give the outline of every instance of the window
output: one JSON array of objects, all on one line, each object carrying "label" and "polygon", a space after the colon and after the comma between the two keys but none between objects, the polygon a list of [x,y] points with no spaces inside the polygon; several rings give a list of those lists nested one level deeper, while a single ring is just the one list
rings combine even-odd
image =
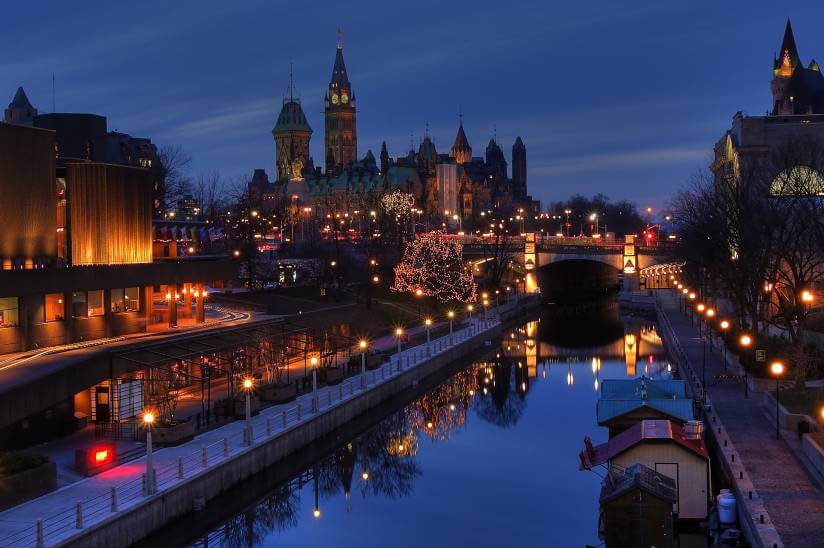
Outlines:
[{"label": "window", "polygon": [[44,298],[45,304],[45,322],[51,322],[64,320],[64,307],[63,294],[59,293],[52,294],[46,294]]},{"label": "window", "polygon": [[72,297],[72,317],[88,317],[87,296],[86,292],[82,291],[73,292]]},{"label": "window", "polygon": [[0,328],[7,327],[15,327],[19,325],[19,317],[18,298],[14,297],[8,297],[6,298],[0,298]]},{"label": "window", "polygon": [[137,311],[140,309],[139,302],[139,287],[129,287],[131,288],[119,289],[111,289],[111,310],[113,313],[117,313],[133,311]]},{"label": "window", "polygon": [[104,305],[104,290],[95,290],[93,291],[88,291],[87,294],[88,316],[101,316],[105,314]]},{"label": "window", "polygon": [[111,312],[116,313],[123,312],[125,311],[124,296],[124,289],[110,289],[111,303]]},{"label": "window", "polygon": [[137,287],[125,288],[124,292],[125,310],[128,311],[140,311],[139,288]]}]

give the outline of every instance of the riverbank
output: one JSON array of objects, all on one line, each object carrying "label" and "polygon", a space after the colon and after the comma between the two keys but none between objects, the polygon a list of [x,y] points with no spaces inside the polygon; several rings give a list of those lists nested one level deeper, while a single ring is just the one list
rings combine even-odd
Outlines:
[{"label": "riverbank", "polygon": [[358,375],[337,386],[326,387],[300,397],[294,403],[267,408],[252,420],[253,444],[247,447],[243,441],[243,421],[234,422],[199,436],[189,443],[155,452],[154,458],[158,494],[146,497],[147,483],[144,479],[145,459],[141,458],[4,512],[0,516],[0,546],[39,545],[126,546],[182,515],[302,447],[327,434],[457,359],[475,350],[485,341],[498,335],[504,322],[523,313],[538,301],[531,299],[499,308],[500,317],[487,322],[477,319],[467,328],[404,351],[400,360],[396,356],[363,379]]},{"label": "riverbank", "polygon": [[[764,407],[765,392],[745,391],[736,359],[728,355],[729,365],[725,366],[720,349],[708,346],[706,356],[698,328],[692,326],[688,318],[680,313],[677,297],[663,292],[658,294],[657,307],[663,337],[673,361],[695,397],[700,397],[702,384],[706,385],[706,402],[702,412],[708,444],[714,449],[725,475],[730,481],[738,502],[739,522],[749,543],[754,546],[775,547],[812,547],[820,545],[820,536],[824,528],[824,490],[820,481],[802,462],[799,455],[788,442],[797,434],[782,427],[781,439],[776,439],[775,415],[769,416]],[[751,383],[751,388],[758,388],[757,383]]]}]

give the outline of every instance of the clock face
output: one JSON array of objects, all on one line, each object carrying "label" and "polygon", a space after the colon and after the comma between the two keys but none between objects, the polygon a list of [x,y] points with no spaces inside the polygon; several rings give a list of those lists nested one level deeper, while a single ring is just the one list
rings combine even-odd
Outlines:
[{"label": "clock face", "polygon": [[343,93],[341,96],[341,101],[343,104],[347,104],[349,100],[349,97],[347,93]]},{"label": "clock face", "polygon": [[338,104],[339,100],[338,95],[336,94],[332,94],[331,100],[334,105]]}]

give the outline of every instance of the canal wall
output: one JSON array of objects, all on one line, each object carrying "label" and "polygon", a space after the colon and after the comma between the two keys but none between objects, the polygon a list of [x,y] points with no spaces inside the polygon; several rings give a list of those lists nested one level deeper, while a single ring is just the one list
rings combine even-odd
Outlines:
[{"label": "canal wall", "polygon": [[[722,421],[713,411],[712,401],[708,396],[702,408],[702,419],[704,423],[705,442],[710,450],[713,464],[717,466],[717,470],[731,486],[737,502],[738,523],[749,545],[762,548],[783,546],[778,533],[772,524],[763,501],[759,496],[749,475],[741,462],[740,454],[735,448]],[[700,377],[693,368],[662,306],[656,301],[656,311],[663,341],[668,354],[681,378],[686,381],[687,396],[697,399],[701,397]],[[736,454],[740,455],[738,461],[734,460]]]},{"label": "canal wall", "polygon": [[539,299],[531,299],[500,309],[501,320],[426,360],[404,370],[389,379],[345,400],[332,404],[308,419],[285,430],[276,436],[246,448],[233,457],[205,468],[201,471],[121,512],[115,513],[110,517],[80,530],[59,545],[93,547],[129,546],[178,517],[191,512],[194,507],[212,499],[239,483],[325,436],[332,434],[339,428],[418,383],[454,362],[474,353],[488,341],[497,337],[513,322],[540,306]]}]

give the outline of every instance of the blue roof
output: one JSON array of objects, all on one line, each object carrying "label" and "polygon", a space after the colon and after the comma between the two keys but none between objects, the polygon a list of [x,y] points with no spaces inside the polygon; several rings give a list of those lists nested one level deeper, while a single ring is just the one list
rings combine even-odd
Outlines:
[{"label": "blue roof", "polygon": [[635,399],[643,399],[642,388],[646,385],[646,397],[649,399],[686,398],[685,380],[653,380],[643,376],[635,379],[607,379],[602,381],[601,388],[601,399],[624,399],[628,400]]},{"label": "blue roof", "polygon": [[693,400],[683,398],[671,399],[664,399],[602,399],[597,402],[596,410],[598,423],[602,425],[608,421],[637,410],[647,408],[657,411],[669,417],[685,422],[693,420]]}]

